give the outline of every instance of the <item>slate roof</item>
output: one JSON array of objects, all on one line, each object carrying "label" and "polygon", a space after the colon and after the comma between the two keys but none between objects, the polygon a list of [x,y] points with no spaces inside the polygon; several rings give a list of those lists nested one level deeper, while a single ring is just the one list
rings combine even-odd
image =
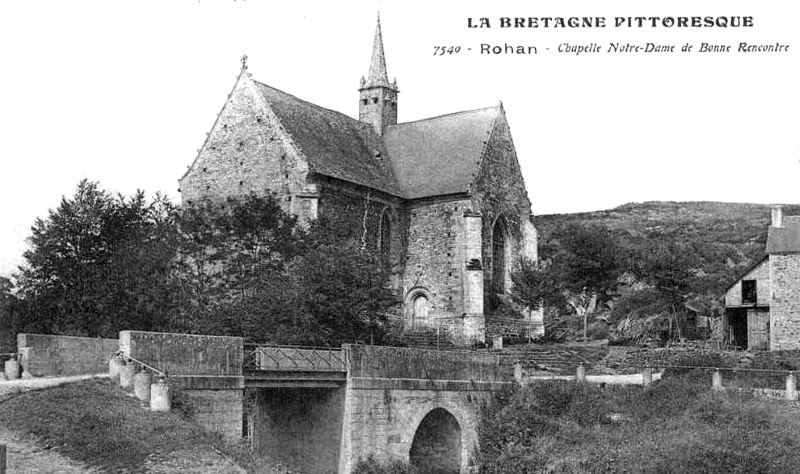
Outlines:
[{"label": "slate roof", "polygon": [[269,104],[284,128],[291,136],[295,144],[308,160],[311,170],[320,174],[365,186],[402,197],[401,192],[394,177],[392,167],[385,158],[386,154],[381,140],[374,131],[372,126],[354,119],[348,116],[313,104],[259,82],[253,81],[257,89]]},{"label": "slate roof", "polygon": [[456,113],[388,127],[382,138],[377,135],[372,126],[340,113],[313,104],[254,80],[257,89],[278,117],[282,125],[308,160],[312,171],[327,176],[358,184],[409,199],[466,192],[472,182],[492,126],[501,109],[500,106]]},{"label": "slate roof", "polygon": [[783,216],[782,221],[782,227],[777,227],[769,226],[766,250],[767,254],[795,253],[800,253],[800,216]]},{"label": "slate roof", "polygon": [[419,121],[400,124],[388,127],[384,135],[384,142],[392,163],[398,184],[405,197],[412,199],[463,192],[467,191],[477,172],[480,159],[495,119],[501,110],[500,106],[455,113]]}]

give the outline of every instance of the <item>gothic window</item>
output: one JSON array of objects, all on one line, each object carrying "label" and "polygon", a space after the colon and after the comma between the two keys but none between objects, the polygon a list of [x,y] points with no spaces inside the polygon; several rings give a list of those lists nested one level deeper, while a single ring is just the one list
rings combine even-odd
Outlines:
[{"label": "gothic window", "polygon": [[504,293],[506,290],[506,284],[508,265],[508,237],[505,219],[501,216],[496,220],[492,234],[492,288],[495,293]]},{"label": "gothic window", "polygon": [[425,328],[429,326],[428,312],[429,308],[429,302],[427,296],[420,294],[415,296],[412,302],[413,311],[412,316],[412,329],[418,329]]}]

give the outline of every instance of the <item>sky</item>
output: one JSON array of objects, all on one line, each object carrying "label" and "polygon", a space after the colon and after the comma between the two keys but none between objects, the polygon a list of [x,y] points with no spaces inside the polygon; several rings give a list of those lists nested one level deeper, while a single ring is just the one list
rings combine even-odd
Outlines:
[{"label": "sky", "polygon": [[[179,202],[178,179],[192,162],[233,86],[245,53],[252,78],[308,101],[355,117],[360,77],[367,74],[377,15],[380,11],[388,73],[399,83],[399,121],[403,122],[503,103],[535,215],[600,210],[626,203],[656,200],[799,203],[800,33],[790,3],[731,0],[575,1],[471,1],[359,0],[353,1],[143,0],[13,0],[0,3],[0,164],[0,276],[12,273],[21,262],[32,224],[74,191],[81,178],[98,181],[104,189],[128,195],[141,188],[151,195],[159,190]],[[754,26],[736,28],[614,27],[614,17],[750,16]],[[501,28],[500,17],[605,17],[606,28]],[[607,52],[612,45],[676,45],[674,53]],[[787,53],[735,53],[740,43],[790,45]],[[482,45],[535,47],[537,54],[481,54]],[[559,53],[560,45],[594,46],[600,53]],[[733,46],[730,53],[697,52],[702,43]],[[488,17],[490,27],[468,28],[470,17],[475,26]],[[434,56],[435,47],[455,48]],[[679,52],[688,43],[692,52]]]}]

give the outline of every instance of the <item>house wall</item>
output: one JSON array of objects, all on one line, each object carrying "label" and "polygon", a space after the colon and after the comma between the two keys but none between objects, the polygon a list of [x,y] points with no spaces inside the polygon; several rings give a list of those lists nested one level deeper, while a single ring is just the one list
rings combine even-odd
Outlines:
[{"label": "house wall", "polygon": [[[742,306],[742,280],[756,280],[757,306],[770,306],[770,272],[768,260],[764,260],[739,279],[736,283],[727,290],[725,296],[725,307],[737,307]],[[752,306],[752,304],[748,304],[745,306]]]},{"label": "house wall", "polygon": [[774,254],[769,256],[769,272],[771,281],[772,297],[770,308],[770,350],[795,350],[800,349],[800,255],[796,254],[780,255]]},{"label": "house wall", "polygon": [[306,186],[307,164],[294,148],[278,121],[248,79],[240,78],[230,95],[193,164],[179,182],[183,205],[199,202],[203,199],[220,200],[230,197],[242,196],[252,193],[259,195],[269,192],[277,194],[285,209],[301,216],[303,212],[314,212],[316,188]]}]

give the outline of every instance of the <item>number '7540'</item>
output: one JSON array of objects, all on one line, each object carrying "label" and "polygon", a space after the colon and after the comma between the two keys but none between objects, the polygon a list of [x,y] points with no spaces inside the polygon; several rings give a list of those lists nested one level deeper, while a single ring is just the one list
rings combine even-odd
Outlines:
[{"label": "number '7540'", "polygon": [[460,52],[461,48],[460,46],[434,46],[434,56],[441,56],[447,54],[455,54]]}]

